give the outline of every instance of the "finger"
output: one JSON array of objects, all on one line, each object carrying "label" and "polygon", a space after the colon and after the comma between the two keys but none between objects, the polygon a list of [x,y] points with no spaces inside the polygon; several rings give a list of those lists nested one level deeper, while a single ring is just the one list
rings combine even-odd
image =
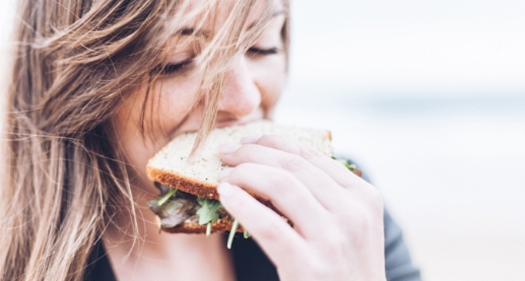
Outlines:
[{"label": "finger", "polygon": [[300,236],[284,219],[252,197],[245,191],[236,186],[226,183],[221,183],[218,188],[221,203],[228,212],[239,221],[242,226],[248,231],[275,264],[287,264],[287,257],[294,253],[299,254],[307,248],[306,242]]},{"label": "finger", "polygon": [[287,152],[299,156],[324,172],[338,184],[347,189],[358,186],[362,186],[364,180],[348,170],[348,169],[336,161],[312,148],[282,136],[278,135],[266,135],[257,139],[255,138],[246,138],[245,143],[249,142]]},{"label": "finger", "polygon": [[312,236],[327,219],[330,215],[328,211],[320,204],[304,184],[291,174],[284,170],[264,165],[251,163],[245,163],[236,167],[225,170],[221,175],[221,182],[227,182],[259,195],[270,200],[275,207],[294,223],[294,227],[298,232],[304,236]]},{"label": "finger", "polygon": [[335,204],[348,196],[344,191],[334,180],[321,170],[299,156],[286,152],[272,148],[254,144],[241,145],[237,150],[227,153],[221,153],[221,159],[227,164],[231,166],[236,166],[245,163],[257,163],[286,170],[293,175],[308,188],[315,198],[319,201],[322,206],[328,210],[332,210]]}]

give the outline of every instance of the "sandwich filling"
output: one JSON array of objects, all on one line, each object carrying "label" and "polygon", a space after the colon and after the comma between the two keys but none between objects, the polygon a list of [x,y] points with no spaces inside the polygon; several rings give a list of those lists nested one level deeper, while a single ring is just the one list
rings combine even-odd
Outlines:
[{"label": "sandwich filling", "polygon": [[[197,223],[201,225],[208,225],[207,234],[211,233],[211,222],[222,222],[233,223],[235,220],[221,205],[219,201],[213,199],[203,198],[172,188],[166,186],[157,182],[156,185],[161,191],[161,197],[148,201],[149,208],[160,218],[160,229],[167,229],[175,227],[184,223],[192,224]],[[351,171],[361,177],[361,171],[354,165],[349,163],[345,160],[331,157],[342,164]]]},{"label": "sandwich filling", "polygon": [[[213,221],[218,223],[225,222],[231,223],[232,227],[227,242],[227,248],[231,250],[234,236],[239,225],[238,221],[231,216],[222,206],[219,201],[200,197],[158,184],[158,186],[163,194],[159,199],[148,200],[148,206],[158,217],[160,221],[160,229],[167,229],[175,227],[184,223],[192,224],[197,223],[201,225],[207,225],[206,232],[207,237],[211,234],[212,226]],[[249,232],[243,230],[245,239],[250,237]]]},{"label": "sandwich filling", "polygon": [[[148,206],[158,217],[160,221],[160,229],[168,229],[176,227],[183,224],[194,224],[207,225],[206,234],[210,236],[212,228],[212,223],[225,223],[232,224],[232,228],[228,240],[227,247],[231,248],[234,235],[239,225],[237,220],[228,213],[217,200],[199,197],[164,185],[157,182],[155,184],[161,191],[161,197],[148,201]],[[361,171],[354,165],[345,160],[331,157],[342,164],[351,171],[360,176],[362,175]],[[244,230],[244,238],[251,236]]]},{"label": "sandwich filling", "polygon": [[197,223],[201,225],[208,225],[207,234],[211,231],[211,222],[227,222],[232,223],[234,220],[221,205],[219,201],[211,199],[203,198],[171,188],[166,192],[166,187],[162,186],[161,190],[165,193],[160,198],[148,201],[148,207],[160,218],[160,228],[163,229],[173,228],[184,223],[192,224]]}]

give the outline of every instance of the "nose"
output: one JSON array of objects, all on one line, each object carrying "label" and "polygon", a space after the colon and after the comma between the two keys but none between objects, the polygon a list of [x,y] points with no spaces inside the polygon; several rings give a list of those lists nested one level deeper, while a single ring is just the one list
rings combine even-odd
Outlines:
[{"label": "nose", "polygon": [[235,58],[228,73],[226,74],[218,109],[220,113],[234,116],[232,117],[239,118],[248,115],[258,108],[261,102],[261,94],[254,78],[250,72],[247,66],[246,60],[242,55],[237,58]]}]

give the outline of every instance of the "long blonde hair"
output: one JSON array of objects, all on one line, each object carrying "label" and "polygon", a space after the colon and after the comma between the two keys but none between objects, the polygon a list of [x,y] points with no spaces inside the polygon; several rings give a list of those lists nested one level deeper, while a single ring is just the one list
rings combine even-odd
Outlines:
[{"label": "long blonde hair", "polygon": [[[217,1],[203,1],[198,10],[190,0],[147,0],[139,1],[117,0],[20,0],[17,20],[15,26],[11,80],[7,93],[7,115],[5,126],[3,162],[6,173],[0,188],[0,277],[4,280],[83,280],[90,252],[115,212],[113,206],[130,209],[134,216],[134,204],[125,162],[116,143],[111,143],[111,118],[125,99],[141,86],[152,84],[166,61],[166,52],[170,39],[178,36],[186,24],[210,17],[219,6]],[[247,48],[271,16],[263,16],[250,34],[243,35],[242,29],[255,0],[229,1],[231,13],[225,23],[215,29],[212,38],[199,53],[197,59],[202,67],[203,78],[201,87],[206,99],[206,114],[195,149],[200,145],[213,124],[225,70],[231,57]],[[282,32],[286,53],[288,49],[288,20]],[[272,14],[271,5],[267,5],[266,15]],[[152,124],[141,124],[143,131]],[[288,10],[287,1],[283,1],[286,14]]]}]

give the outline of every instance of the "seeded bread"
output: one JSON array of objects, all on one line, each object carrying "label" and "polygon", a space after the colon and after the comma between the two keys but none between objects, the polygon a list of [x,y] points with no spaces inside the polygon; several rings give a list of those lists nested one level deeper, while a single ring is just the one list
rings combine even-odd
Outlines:
[{"label": "seeded bread", "polygon": [[216,189],[219,183],[218,179],[219,173],[227,166],[219,160],[219,146],[225,143],[239,143],[242,138],[251,135],[265,135],[276,134],[284,136],[314,148],[327,155],[332,156],[331,137],[328,131],[295,128],[274,124],[268,121],[259,121],[244,125],[222,128],[211,131],[203,147],[193,161],[187,161],[196,137],[196,133],[190,133],[179,136],[169,143],[150,160],[147,165],[147,173],[150,180],[172,187],[197,196],[212,199],[219,199]]},{"label": "seeded bread", "polygon": [[[257,135],[281,135],[311,147],[328,156],[332,156],[331,136],[329,131],[296,128],[279,125],[265,120],[246,124],[212,130],[202,148],[192,160],[188,160],[194,142],[196,138],[196,133],[187,133],[176,138],[169,143],[150,160],[147,165],[147,174],[149,179],[169,187],[175,188],[198,197],[219,200],[219,196],[216,190],[219,183],[218,177],[220,172],[227,167],[219,158],[219,147],[226,143],[239,143],[243,137]],[[204,233],[207,226],[194,223],[184,223],[171,229],[162,229],[168,232]],[[232,222],[219,224],[215,223],[212,226],[214,232],[228,230]],[[265,205],[275,210],[269,201],[256,195],[251,195]]]}]

